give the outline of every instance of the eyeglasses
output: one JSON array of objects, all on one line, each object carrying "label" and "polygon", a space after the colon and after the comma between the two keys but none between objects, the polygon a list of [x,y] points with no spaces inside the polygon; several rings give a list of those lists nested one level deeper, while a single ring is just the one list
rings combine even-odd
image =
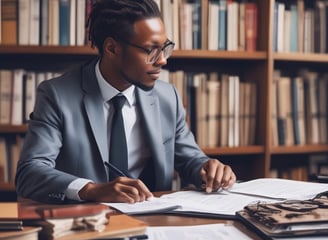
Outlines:
[{"label": "eyeglasses", "polygon": [[138,45],[126,41],[122,41],[126,44],[142,50],[146,52],[147,53],[147,57],[145,61],[148,64],[152,64],[156,62],[159,58],[162,51],[165,59],[168,59],[171,55],[173,51],[175,44],[175,43],[169,40],[161,47],[153,47],[150,49],[148,49]]}]

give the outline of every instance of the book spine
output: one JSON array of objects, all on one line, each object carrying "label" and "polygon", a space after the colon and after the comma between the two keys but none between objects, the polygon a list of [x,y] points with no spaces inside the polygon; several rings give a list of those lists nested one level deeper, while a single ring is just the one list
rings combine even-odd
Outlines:
[{"label": "book spine", "polygon": [[69,33],[70,19],[69,12],[70,14],[69,4],[69,0],[59,0],[59,44],[65,46],[69,45]]}]

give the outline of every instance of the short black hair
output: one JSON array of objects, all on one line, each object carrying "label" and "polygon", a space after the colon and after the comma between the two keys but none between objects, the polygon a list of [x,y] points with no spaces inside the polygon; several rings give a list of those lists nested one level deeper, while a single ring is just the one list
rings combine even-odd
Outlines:
[{"label": "short black hair", "polygon": [[162,18],[160,11],[157,4],[154,0],[96,0],[93,6],[87,22],[88,33],[88,37],[91,42],[91,47],[97,47],[100,54],[103,54],[103,44],[106,38],[111,37],[116,40],[121,40],[125,41],[133,37],[133,25],[136,21],[149,18],[158,17]]}]

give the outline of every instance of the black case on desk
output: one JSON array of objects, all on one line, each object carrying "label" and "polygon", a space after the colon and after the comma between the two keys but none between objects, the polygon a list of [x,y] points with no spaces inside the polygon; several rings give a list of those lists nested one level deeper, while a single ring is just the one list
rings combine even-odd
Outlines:
[{"label": "black case on desk", "polygon": [[244,210],[238,211],[236,214],[237,219],[241,220],[244,224],[259,234],[265,239],[279,238],[303,236],[318,236],[323,235],[328,236],[328,200],[327,193],[321,194],[310,200],[288,200],[276,203],[262,203],[252,204],[245,207]]}]

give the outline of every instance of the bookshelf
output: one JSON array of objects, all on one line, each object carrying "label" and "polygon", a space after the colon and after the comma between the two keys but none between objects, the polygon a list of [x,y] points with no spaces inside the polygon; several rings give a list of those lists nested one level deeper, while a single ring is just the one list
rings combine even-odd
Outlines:
[{"label": "bookshelf", "polygon": [[[180,70],[198,72],[205,72],[222,71],[240,76],[240,82],[253,82],[257,84],[256,124],[256,137],[254,142],[245,146],[227,147],[229,146],[202,147],[205,153],[211,156],[216,157],[232,166],[236,172],[239,179],[245,180],[260,177],[270,177],[272,168],[288,168],[294,161],[304,165],[308,157],[314,154],[328,154],[328,144],[314,144],[283,146],[272,146],[272,107],[273,103],[272,96],[272,88],[273,74],[276,67],[287,71],[290,69],[295,70],[305,67],[313,67],[319,72],[325,71],[325,66],[328,61],[328,54],[295,52],[277,52],[273,49],[274,25],[274,0],[254,0],[259,10],[257,16],[258,29],[256,45],[256,51],[243,51],[209,50],[205,48],[189,50],[176,49],[165,68],[172,72]],[[86,61],[96,56],[97,52],[88,46],[26,46],[0,44],[0,65],[2,69],[11,69],[22,68],[35,71],[63,71],[72,66]],[[20,142],[27,129],[27,124],[16,126],[0,125],[0,136],[13,139]],[[0,189],[14,189],[13,183],[0,183]],[[203,6],[208,7],[210,0],[201,0]],[[303,0],[295,0],[294,3],[303,2]],[[291,162],[285,159],[296,159]]]}]

